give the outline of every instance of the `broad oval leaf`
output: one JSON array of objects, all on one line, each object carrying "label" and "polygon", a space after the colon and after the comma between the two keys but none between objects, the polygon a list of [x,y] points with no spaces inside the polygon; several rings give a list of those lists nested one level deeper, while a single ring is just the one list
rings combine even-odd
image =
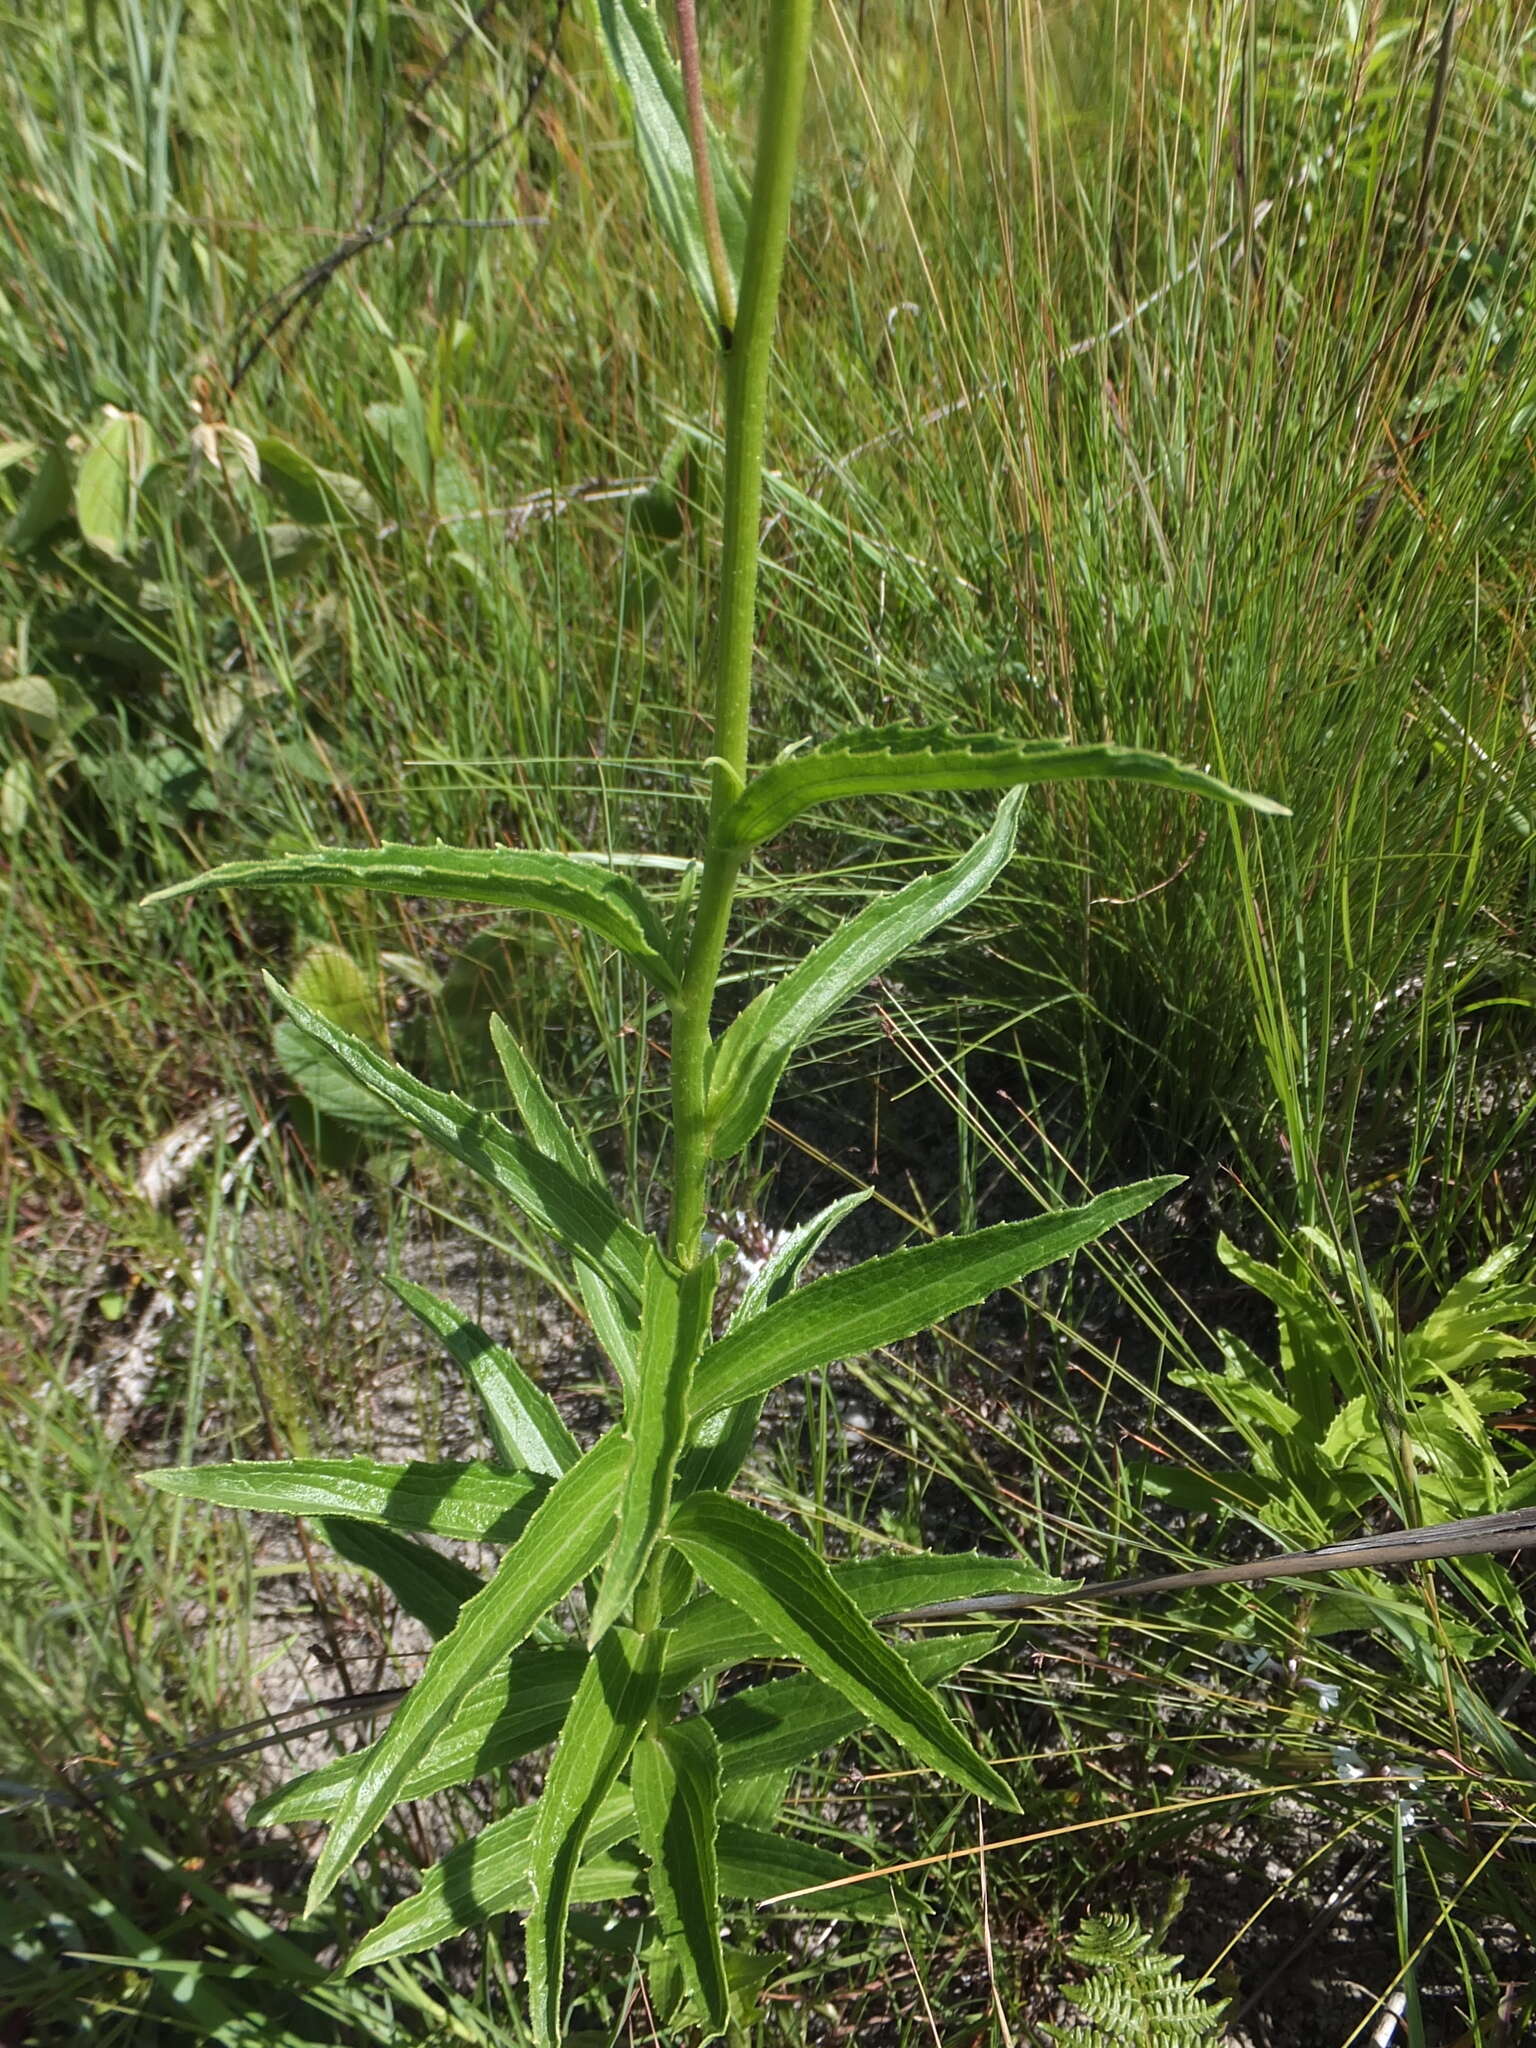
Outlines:
[{"label": "broad oval leaf", "polygon": [[68,518],[73,503],[73,480],[68,453],[58,445],[50,445],[43,451],[38,468],[5,533],[5,547],[19,553],[27,551],[49,536]]},{"label": "broad oval leaf", "polygon": [[286,519],[307,526],[379,525],[381,514],[376,500],[356,477],[322,468],[297,448],[275,435],[257,437],[252,449],[264,487],[277,499]]},{"label": "broad oval leaf", "polygon": [[82,537],[93,548],[120,561],[133,539],[136,527],[139,489],[156,455],[155,436],[147,421],[136,414],[107,407],[78,466],[75,482],[75,513]]},{"label": "broad oval leaf", "polygon": [[469,849],[388,844],[372,849],[332,849],[229,863],[156,891],[144,899],[146,905],[166,902],[210,888],[304,884],[471,903],[562,918],[594,933],[631,959],[665,994],[676,993],[677,981],[659,914],[635,883],[607,868],[566,855],[501,848]]},{"label": "broad oval leaf", "polygon": [[[637,148],[656,220],[714,333],[719,331],[720,320],[688,134],[682,78],[651,0],[598,0],[598,14],[609,73],[631,116]],[[733,297],[738,296],[746,239],[747,187],[719,139],[711,131],[708,143],[717,210],[726,259],[732,276]]]},{"label": "broad oval leaf", "polygon": [[705,2040],[726,2030],[730,2013],[729,1989],[720,1934],[720,1873],[716,1848],[720,1830],[721,1761],[718,1740],[707,1721],[696,1716],[642,1737],[635,1750],[631,1778],[640,1845],[650,1865],[650,1887],[664,1942],[680,1964],[694,2000],[708,2020]]},{"label": "broad oval leaf", "polygon": [[994,824],[961,860],[936,875],[923,877],[862,910],[777,983],[757,996],[723,1033],[714,1050],[707,1084],[712,1156],[724,1160],[742,1149],[762,1126],[791,1054],[843,1001],[894,960],[979,896],[1005,867],[1013,851],[1022,796],[1017,791],[1004,799]]},{"label": "broad oval leaf", "polygon": [[491,1117],[451,1094],[431,1088],[292,997],[271,976],[264,976],[270,993],[299,1028],[333,1057],[341,1068],[440,1148],[511,1198],[571,1256],[591,1267],[612,1288],[638,1310],[649,1240],[622,1216],[606,1192],[571,1176],[564,1168]]},{"label": "broad oval leaf", "polygon": [[915,1677],[892,1645],[877,1635],[827,1567],[803,1540],[767,1515],[718,1493],[695,1494],[674,1511],[668,1533],[706,1583],[763,1627],[779,1645],[862,1710],[870,1720],[904,1744],[913,1755],[995,1804],[1016,1810],[1017,1800],[1005,1781],[978,1753]]},{"label": "broad oval leaf", "polygon": [[510,1469],[558,1476],[579,1461],[580,1449],[551,1399],[480,1326],[441,1299],[401,1276],[385,1276],[391,1291],[443,1344],[479,1398],[490,1438],[502,1463]]},{"label": "broad oval leaf", "polygon": [[630,1755],[656,1701],[662,1642],[661,1631],[642,1635],[616,1627],[605,1634],[590,1654],[538,1803],[530,1869],[531,1906],[526,1935],[527,1970],[534,2036],[542,2048],[553,2048],[560,2037],[560,2014],[567,1917],[577,1870],[592,1825]]},{"label": "broad oval leaf", "polygon": [[612,1537],[616,1493],[628,1451],[621,1437],[612,1431],[550,1489],[489,1584],[462,1608],[455,1630],[435,1647],[418,1681],[348,1789],[313,1876],[309,1911],[324,1901],[358,1852],[365,1846],[452,1719],[466,1692],[521,1644],[541,1619],[600,1561]]},{"label": "broad oval leaf", "polygon": [[1080,744],[1054,738],[1020,743],[997,735],[956,735],[939,728],[880,728],[778,761],[753,777],[719,822],[717,843],[734,851],[750,851],[814,805],[851,797],[998,790],[1045,782],[1120,780],[1200,795],[1270,815],[1291,815],[1286,805],[1234,787],[1207,772],[1155,752],[1100,743]]},{"label": "broad oval leaf", "polygon": [[695,1379],[693,1413],[696,1420],[764,1394],[788,1378],[911,1336],[1091,1243],[1180,1184],[1179,1177],[1164,1176],[1106,1192],[1078,1207],[908,1248],[813,1281],[744,1324],[735,1325],[705,1355]]},{"label": "broad oval leaf", "polygon": [[144,1482],[160,1491],[242,1510],[315,1516],[336,1515],[471,1541],[510,1542],[516,1538],[551,1491],[547,1481],[529,1474],[507,1473],[485,1464],[417,1461],[393,1465],[358,1457],[344,1460],[309,1459],[222,1463],[145,1472]]}]

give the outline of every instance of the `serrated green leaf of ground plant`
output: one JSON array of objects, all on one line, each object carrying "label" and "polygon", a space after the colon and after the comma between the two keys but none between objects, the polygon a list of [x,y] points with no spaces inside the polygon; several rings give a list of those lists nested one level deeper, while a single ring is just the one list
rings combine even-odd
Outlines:
[{"label": "serrated green leaf of ground plant", "polygon": [[707,1721],[695,1717],[643,1735],[635,1749],[631,1779],[640,1845],[649,1863],[651,1893],[664,1941],[682,1968],[694,1998],[708,2020],[710,2036],[724,2030],[729,2016],[729,1997],[720,1932],[720,1886],[716,1847],[720,1824],[721,1765],[718,1741]]},{"label": "serrated green leaf of ground plant", "polygon": [[[609,73],[631,113],[637,149],[657,223],[714,333],[720,319],[688,133],[683,82],[652,0],[598,0],[598,16]],[[719,225],[734,292],[739,292],[746,237],[747,190],[721,140],[711,130],[707,139]]]},{"label": "serrated green leaf of ground plant", "polygon": [[425,1626],[436,1640],[450,1632],[465,1601],[484,1588],[484,1580],[462,1563],[388,1527],[335,1516],[320,1517],[319,1526],[327,1542],[342,1557],[377,1576],[390,1591],[402,1609]]},{"label": "serrated green leaf of ground plant", "polygon": [[765,1514],[719,1493],[695,1494],[675,1510],[667,1533],[707,1583],[768,1631],[778,1644],[865,1712],[869,1720],[903,1743],[916,1757],[996,1804],[1015,1810],[1018,1802],[1004,1779],[983,1760],[911,1672],[891,1644],[876,1635],[832,1573],[803,1540]]},{"label": "serrated green leaf of ground plant", "polygon": [[[559,1733],[587,1658],[584,1650],[575,1644],[519,1652],[469,1690],[402,1789],[401,1800],[422,1798],[502,1768],[553,1741]],[[340,1805],[345,1789],[363,1768],[370,1750],[365,1749],[321,1765],[259,1801],[250,1815],[255,1824],[328,1820]]]},{"label": "serrated green leaf of ground plant", "polygon": [[547,1480],[530,1474],[503,1472],[487,1464],[416,1461],[392,1466],[358,1456],[343,1460],[307,1459],[225,1463],[145,1472],[142,1479],[159,1491],[235,1509],[312,1516],[336,1515],[471,1541],[512,1542],[550,1491]]},{"label": "serrated green leaf of ground plant", "polygon": [[321,1904],[399,1798],[404,1785],[427,1758],[469,1690],[525,1639],[537,1624],[600,1561],[612,1539],[616,1499],[629,1449],[618,1434],[611,1431],[551,1488],[484,1591],[466,1604],[452,1633],[435,1646],[420,1677],[348,1791],[325,1844],[311,1883],[309,1911]]},{"label": "serrated green leaf of ground plant", "polygon": [[1211,774],[1158,753],[1100,743],[1078,744],[1057,738],[1020,743],[997,735],[958,736],[939,729],[881,728],[773,763],[754,777],[721,820],[716,840],[732,850],[750,850],[815,805],[849,797],[1009,789],[1034,783],[1121,780],[1200,795],[1270,815],[1290,815],[1285,805],[1232,787]]},{"label": "serrated green leaf of ground plant", "polygon": [[923,877],[858,912],[777,983],[761,992],[720,1036],[713,1053],[707,1080],[712,1157],[726,1160],[744,1147],[762,1126],[791,1055],[851,994],[981,894],[1005,867],[1015,847],[1021,792],[1005,796],[993,825],[960,860],[938,874]]},{"label": "serrated green leaf of ground plant", "polygon": [[548,2048],[559,2039],[567,1917],[575,1876],[591,1826],[630,1755],[657,1699],[663,1634],[654,1630],[643,1636],[615,1626],[592,1649],[540,1796],[532,1845],[530,1876],[531,1903],[526,1932],[527,1978],[535,2039]]},{"label": "serrated green leaf of ground plant", "polygon": [[618,1535],[605,1567],[590,1621],[589,1642],[595,1643],[628,1607],[665,1525],[677,1463],[687,1438],[689,1382],[702,1345],[707,1341],[719,1263],[712,1257],[678,1276],[653,1248],[647,1262],[635,1396],[626,1406],[625,1433],[632,1449],[619,1506]]},{"label": "serrated green leaf of ground plant", "polygon": [[1107,1191],[1078,1207],[902,1250],[814,1281],[724,1335],[704,1356],[695,1378],[692,1408],[696,1421],[767,1392],[789,1378],[912,1336],[1091,1243],[1181,1184],[1178,1176],[1166,1176]]},{"label": "serrated green leaf of ground plant", "polygon": [[[348,1970],[429,1947],[499,1914],[526,1911],[531,1899],[529,1872],[536,1807],[524,1807],[492,1824],[427,1870],[420,1891],[396,1905],[349,1959]],[[727,1785],[801,1764],[867,1725],[866,1717],[832,1688],[803,1675],[767,1682],[710,1709],[705,1716],[721,1742],[722,1782]],[[610,1850],[633,1837],[638,1823],[628,1789],[620,1785],[603,1803],[588,1832],[588,1853],[573,1885],[572,1900],[594,1902],[626,1895],[628,1886],[614,1887],[615,1871],[601,1862]],[[898,1653],[924,1683],[935,1683],[987,1651],[1000,1639],[994,1630],[898,1646]],[[308,1810],[277,1810],[280,1793],[260,1809],[264,1819],[323,1817]],[[312,1776],[315,1781],[359,1761],[348,1757]],[[662,1692],[675,1688],[670,1664],[663,1669]],[[739,1896],[761,1896],[750,1887]]]},{"label": "serrated green leaf of ground plant", "polygon": [[556,853],[389,844],[367,849],[326,849],[259,860],[235,861],[161,889],[143,900],[150,906],[210,889],[240,886],[283,887],[302,884],[478,904],[563,918],[606,940],[635,963],[665,994],[676,993],[676,976],[666,952],[666,935],[658,914],[636,884],[609,869]]},{"label": "serrated green leaf of ground plant", "polygon": [[444,1345],[478,1397],[486,1419],[487,1430],[499,1456],[505,1466],[557,1477],[577,1463],[581,1450],[550,1399],[507,1352],[470,1319],[428,1291],[396,1274],[385,1278],[392,1292]]},{"label": "serrated green leaf of ground plant", "polygon": [[648,1239],[622,1216],[606,1193],[574,1177],[528,1142],[454,1095],[429,1087],[298,1002],[270,976],[263,977],[274,998],[300,1028],[333,1056],[341,1067],[437,1146],[515,1202],[567,1252],[587,1266],[638,1310]]},{"label": "serrated green leaf of ground plant", "polygon": [[[761,1829],[726,1820],[721,1823],[718,1840],[719,1889],[728,1898],[758,1900],[809,1887],[843,1886],[818,1898],[813,1892],[785,1909],[796,1915],[889,1923],[921,1909],[910,1893],[896,1888],[890,1878],[864,1869],[831,1851],[784,1833]],[[848,1880],[868,1876],[868,1884],[850,1884]]]}]

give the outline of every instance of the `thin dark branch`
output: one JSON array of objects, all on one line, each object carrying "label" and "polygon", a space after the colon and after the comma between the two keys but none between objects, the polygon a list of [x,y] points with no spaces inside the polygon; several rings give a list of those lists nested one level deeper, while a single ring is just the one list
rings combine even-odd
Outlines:
[{"label": "thin dark branch", "polygon": [[[436,172],[396,209],[373,218],[340,241],[331,251],[265,300],[240,322],[232,342],[233,361],[228,390],[234,392],[266,349],[302,310],[306,329],[322,295],[338,272],[361,254],[411,229],[481,225],[422,214],[422,209],[459,184],[499,147],[525,128],[546,81],[569,0],[556,0],[544,53],[530,68],[517,118],[469,148],[450,165]],[[469,36],[495,9],[493,0],[457,38],[413,98],[413,107],[463,48]],[[397,121],[390,145],[401,124]]]}]

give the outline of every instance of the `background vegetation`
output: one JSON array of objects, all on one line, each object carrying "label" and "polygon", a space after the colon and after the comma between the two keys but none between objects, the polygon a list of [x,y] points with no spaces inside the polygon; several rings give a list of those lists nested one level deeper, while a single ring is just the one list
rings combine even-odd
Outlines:
[{"label": "background vegetation", "polygon": [[[1530,1232],[1532,376],[1531,269],[1536,43],[1521,8],[827,5],[821,11],[783,327],[755,752],[889,717],[1157,746],[1287,800],[1295,820],[1257,837],[1159,793],[1071,788],[1031,801],[1010,883],[815,1061],[739,1201],[765,1232],[854,1181],[876,1186],[881,1242],[1165,1167],[1191,1183],[1123,1259],[1087,1259],[935,1351],[866,1361],[785,1414],[755,1487],[826,1536],[1020,1548],[1064,1573],[1339,1535],[1379,1516],[1483,1512],[1532,1499],[1517,1348],[1533,1317],[1522,1253],[1425,1320],[1479,1261]],[[373,1444],[461,1445],[468,1426],[374,1284],[396,1254],[436,1270],[469,1198],[298,1065],[254,994],[260,964],[294,974],[424,1073],[495,1099],[489,1011],[555,1054],[569,1101],[642,1198],[655,1148],[647,1090],[663,1071],[632,984],[551,932],[311,898],[195,901],[173,918],[136,909],[143,892],[217,860],[337,839],[432,838],[674,853],[702,795],[689,778],[709,624],[720,392],[647,211],[585,13],[280,0],[4,8],[0,468],[4,1437],[2,1774],[24,1791],[6,1825],[9,2039],[519,2039],[515,1938],[328,1983],[349,1916],[296,1924],[309,1839],[243,1825],[257,1762],[124,1784],[87,1767],[166,1751],[294,1689],[383,1682],[414,1641],[358,1578],[138,1487],[139,1464]],[[1423,1580],[1198,1595],[1111,1627],[1032,1626],[973,1688],[993,1753],[1035,1759],[1034,1845],[980,1850],[978,1813],[862,1747],[794,1790],[833,1840],[891,1860],[954,1855],[913,1876],[924,1910],[885,1927],[763,1915],[764,2038],[1022,2039],[1160,1983],[1175,1952],[1238,2039],[1515,2040],[1529,2003],[1530,1653],[1517,1577],[1486,1563]],[[809,828],[749,902],[764,963],[910,868],[959,851],[979,813],[960,802],[870,812],[858,864]],[[466,1282],[525,1343],[548,1291],[505,1216],[467,1209],[485,1254]],[[747,153],[760,27],[752,5],[703,21],[711,110]],[[648,2034],[619,1925],[584,2019],[603,2038]],[[385,1901],[464,1815],[409,1813],[371,1879]],[[543,1361],[576,1415],[597,1396],[574,1319],[550,1320]],[[569,987],[598,974],[602,1032],[572,1030]],[[1089,1927],[1113,1910],[1155,1939]]]}]

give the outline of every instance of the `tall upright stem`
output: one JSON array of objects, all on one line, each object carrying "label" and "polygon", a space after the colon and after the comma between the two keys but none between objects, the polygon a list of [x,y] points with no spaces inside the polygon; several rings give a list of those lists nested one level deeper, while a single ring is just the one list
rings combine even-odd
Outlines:
[{"label": "tall upright stem", "polygon": [[705,1074],[713,996],[722,963],[740,857],[716,845],[718,822],[744,781],[746,772],[768,381],[778,296],[786,244],[814,0],[775,0],[767,33],[766,70],[738,317],[726,366],[724,515],[715,656],[714,757],[711,766],[710,834],[674,1021],[671,1081],[674,1130],[672,1256],[685,1265],[698,1261],[705,1218],[708,1162]]}]

